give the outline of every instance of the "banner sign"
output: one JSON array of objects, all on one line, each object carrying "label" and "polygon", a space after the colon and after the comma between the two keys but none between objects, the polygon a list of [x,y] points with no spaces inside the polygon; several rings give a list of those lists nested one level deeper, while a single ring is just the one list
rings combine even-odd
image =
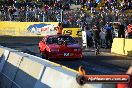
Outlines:
[{"label": "banner sign", "polygon": [[56,30],[54,30],[54,26],[55,28],[58,24],[58,22],[0,22],[0,35],[4,35],[17,36],[39,36],[52,35],[56,34]]},{"label": "banner sign", "polygon": [[72,36],[73,37],[82,37],[82,32],[80,28],[64,28],[63,30],[63,34],[67,34]]},{"label": "banner sign", "polygon": [[[42,36],[51,35],[55,35],[57,34],[57,30],[54,28],[58,26],[58,22],[0,22],[0,35],[16,36]],[[81,37],[82,35],[82,34],[80,30],[80,28],[63,28],[63,34],[67,34],[72,36],[73,37]]]},{"label": "banner sign", "polygon": [[32,33],[38,34],[42,35],[40,34],[47,35],[53,35],[57,34],[56,29],[55,31],[55,26],[54,25],[41,23],[42,24],[35,24],[31,25],[26,29]]}]

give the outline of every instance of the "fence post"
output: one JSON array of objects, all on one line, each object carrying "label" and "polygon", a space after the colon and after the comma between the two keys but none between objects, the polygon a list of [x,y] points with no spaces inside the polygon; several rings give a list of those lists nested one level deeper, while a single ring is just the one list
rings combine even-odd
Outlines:
[{"label": "fence post", "polygon": [[45,22],[45,18],[44,13],[42,13],[43,21],[44,22]]},{"label": "fence post", "polygon": [[26,23],[28,20],[28,12],[27,12],[29,8],[27,4],[26,9]]},{"label": "fence post", "polygon": [[63,22],[63,10],[61,8],[61,22]]},{"label": "fence post", "polygon": [[27,10],[26,12],[26,23],[27,21]]}]

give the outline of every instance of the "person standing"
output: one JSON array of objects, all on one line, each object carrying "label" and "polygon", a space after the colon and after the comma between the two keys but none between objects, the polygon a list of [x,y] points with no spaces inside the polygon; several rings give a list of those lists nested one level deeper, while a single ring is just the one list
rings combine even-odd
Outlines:
[{"label": "person standing", "polygon": [[93,32],[93,41],[95,49],[95,55],[99,54],[100,41],[100,35],[101,29],[100,31],[99,25],[98,27],[95,23],[92,28]]},{"label": "person standing", "polygon": [[92,33],[88,25],[89,24],[85,24],[83,28],[83,29],[86,33],[86,35],[87,47],[92,47],[92,41],[93,43],[92,38]]},{"label": "person standing", "polygon": [[63,26],[62,28],[62,23],[59,22],[57,28],[56,26],[57,30],[57,34],[62,34]]},{"label": "person standing", "polygon": [[120,23],[118,31],[118,37],[121,38],[125,38],[125,26],[121,23]]},{"label": "person standing", "polygon": [[113,27],[107,22],[108,23],[104,26],[105,32],[105,43],[106,47],[104,48],[111,48],[112,44],[113,41],[112,36]]},{"label": "person standing", "polygon": [[132,21],[127,27],[126,34],[127,32],[127,37],[132,39]]}]

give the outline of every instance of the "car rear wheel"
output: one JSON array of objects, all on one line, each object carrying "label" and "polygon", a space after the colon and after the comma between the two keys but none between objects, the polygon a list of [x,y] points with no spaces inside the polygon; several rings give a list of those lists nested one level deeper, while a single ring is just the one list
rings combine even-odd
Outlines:
[{"label": "car rear wheel", "polygon": [[49,60],[49,57],[47,51],[45,51],[45,59]]}]

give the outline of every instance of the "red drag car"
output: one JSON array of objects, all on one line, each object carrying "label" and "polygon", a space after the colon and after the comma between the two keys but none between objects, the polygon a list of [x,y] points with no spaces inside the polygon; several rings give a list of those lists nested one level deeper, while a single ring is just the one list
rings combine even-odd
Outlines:
[{"label": "red drag car", "polygon": [[50,35],[52,36],[47,36],[42,39],[39,43],[39,49],[42,56],[42,58],[50,59],[52,58],[58,59],[61,58],[59,59],[67,58],[65,59],[70,59],[74,58],[74,59],[78,58],[76,59],[81,59],[82,57],[82,52],[81,45],[78,44],[75,40],[75,39],[68,35]]}]

